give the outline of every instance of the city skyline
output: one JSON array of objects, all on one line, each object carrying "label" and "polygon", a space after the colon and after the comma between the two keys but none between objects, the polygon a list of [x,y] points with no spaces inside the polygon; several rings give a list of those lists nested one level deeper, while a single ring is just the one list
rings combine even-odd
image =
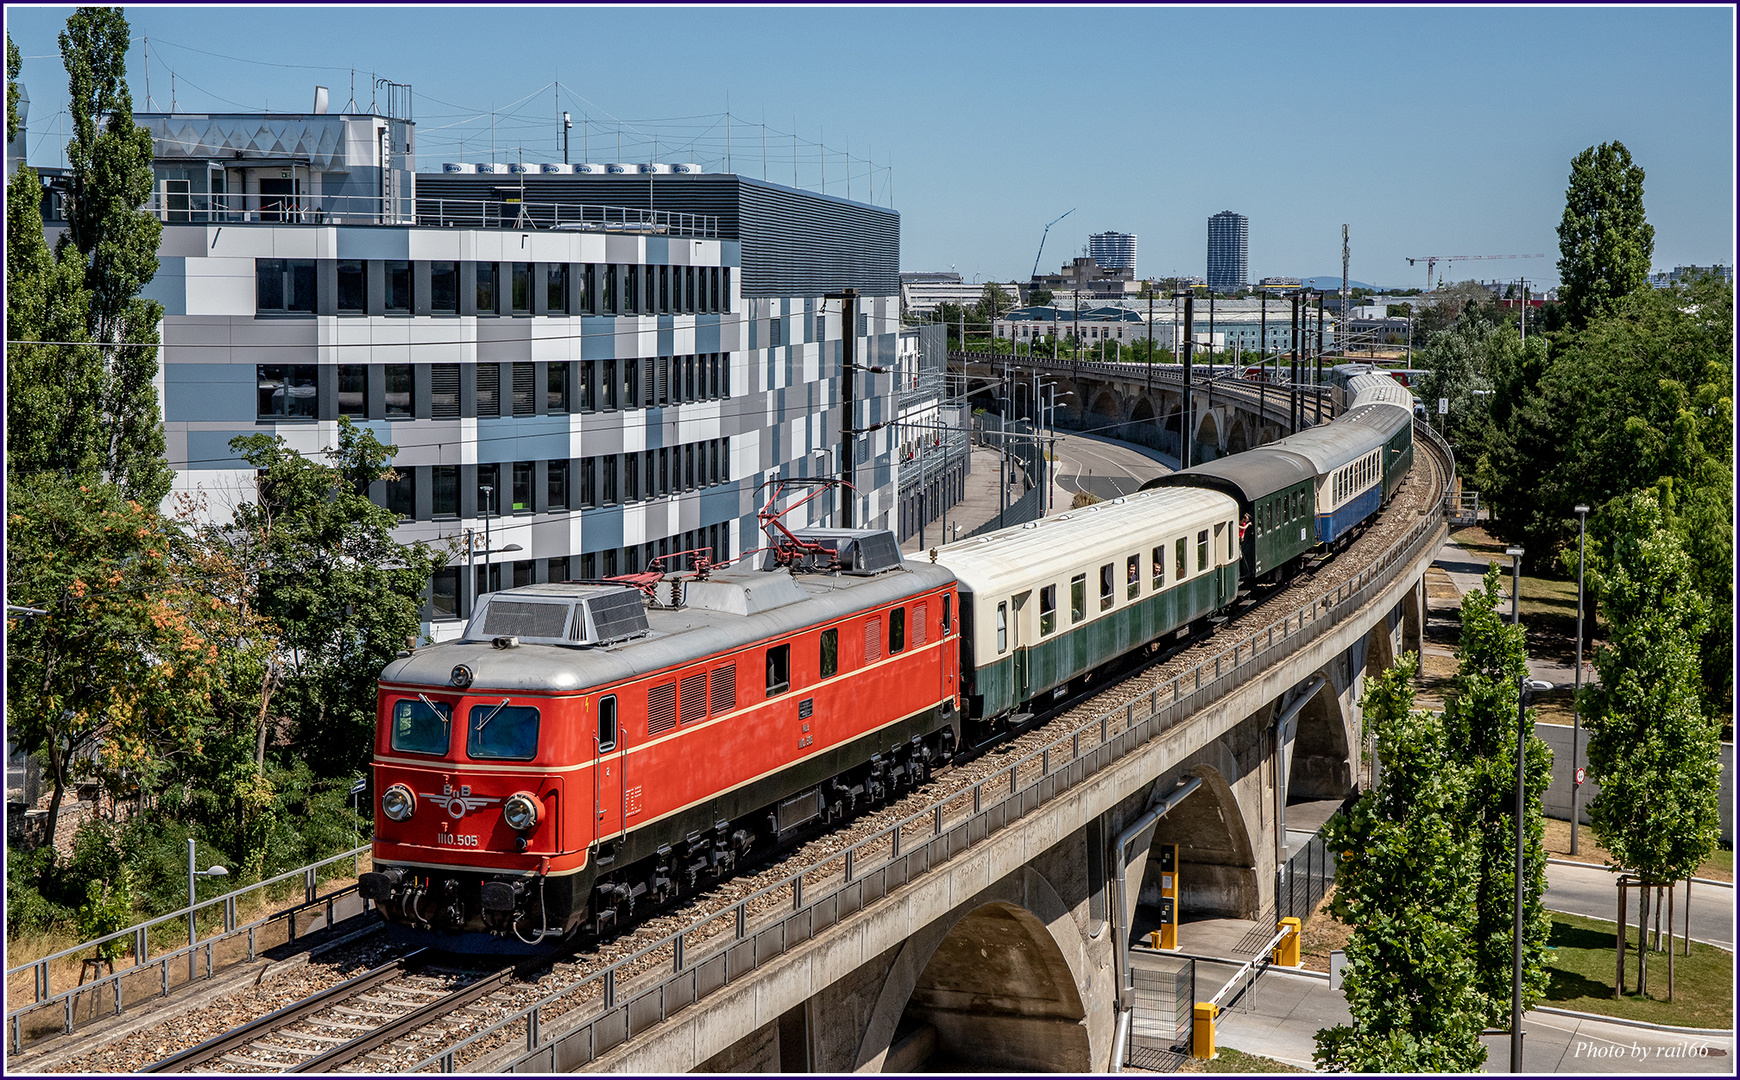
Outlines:
[{"label": "city skyline", "polygon": [[[476,14],[470,8],[132,8],[128,80],[138,110],[307,112],[317,84],[327,86],[333,110],[368,107],[374,76],[414,87],[420,169],[434,172],[444,161],[561,160],[561,111],[571,113],[570,160],[690,161],[797,186],[892,206],[902,214],[902,268],[958,271],[966,280],[1026,279],[1047,221],[1079,206],[1046,240],[1042,271],[1080,251],[1094,232],[1112,229],[1142,236],[1145,275],[1203,274],[1202,221],[1229,205],[1250,218],[1249,276],[1339,274],[1341,223],[1351,224],[1353,278],[1402,288],[1425,283],[1406,257],[1547,253],[1547,258],[1455,267],[1456,277],[1524,276],[1545,286],[1556,282],[1557,233],[1571,157],[1598,142],[1623,141],[1646,172],[1645,206],[1657,234],[1653,267],[1734,262],[1734,86],[1732,8],[1136,9],[814,9],[800,21],[764,9],[516,9],[548,29],[507,45],[460,32]],[[1063,85],[1004,62],[1016,46],[1038,35],[1059,72],[1103,49],[1105,39],[1170,41],[1155,91],[1087,109]],[[8,29],[25,57],[21,78],[30,95],[29,159],[55,165],[65,133],[65,79],[55,40],[70,8],[8,8]],[[1021,105],[987,124],[929,122],[938,102],[968,94]],[[647,81],[638,59],[613,49],[573,51],[573,40],[610,41],[628,35],[659,42],[661,78]],[[1408,63],[1335,64],[1347,41],[1365,38],[1406,50]],[[835,63],[840,40],[884,41],[878,63]],[[786,58],[719,76],[718,58],[739,49]],[[1247,57],[1233,81],[1211,73],[1211,42]],[[1206,127],[1187,90],[1208,80],[1220,87]],[[343,34],[289,33],[317,18],[343,20]],[[453,83],[453,40],[464,40],[464,85]],[[1023,126],[1072,136],[1009,136]],[[1155,130],[1159,138],[1131,142],[1128,130]]]}]

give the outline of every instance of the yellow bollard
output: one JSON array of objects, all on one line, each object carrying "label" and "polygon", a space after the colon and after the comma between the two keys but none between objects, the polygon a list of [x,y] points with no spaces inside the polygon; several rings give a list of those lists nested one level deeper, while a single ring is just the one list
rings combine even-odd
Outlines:
[{"label": "yellow bollard", "polygon": [[1211,1060],[1217,1056],[1215,1044],[1215,1019],[1218,1013],[1218,1006],[1208,1002],[1199,1002],[1194,1005],[1194,1014],[1191,1045],[1191,1056],[1196,1059]]},{"label": "yellow bollard", "polygon": [[1161,943],[1162,941],[1162,931],[1156,930],[1150,932],[1148,936],[1150,948],[1158,950],[1163,947]]},{"label": "yellow bollard", "polygon": [[1272,960],[1276,965],[1296,968],[1302,966],[1302,920],[1290,917],[1281,920],[1277,930],[1290,929],[1291,931],[1273,951]]}]

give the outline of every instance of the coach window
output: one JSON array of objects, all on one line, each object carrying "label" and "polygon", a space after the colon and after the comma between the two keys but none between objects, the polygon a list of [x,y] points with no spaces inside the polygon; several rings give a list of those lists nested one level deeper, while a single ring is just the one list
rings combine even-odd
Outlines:
[{"label": "coach window", "polygon": [[1186,539],[1181,537],[1175,542],[1175,580],[1182,581],[1188,572]]},{"label": "coach window", "polygon": [[1081,622],[1085,617],[1086,612],[1085,587],[1086,574],[1079,574],[1071,578],[1071,607],[1072,625]]},{"label": "coach window", "polygon": [[1007,602],[1000,602],[997,607],[995,628],[996,632],[996,648],[999,655],[1007,649]]},{"label": "coach window", "polygon": [[1127,559],[1127,599],[1134,600],[1139,596],[1140,588],[1140,555],[1130,555]]},{"label": "coach window", "polygon": [[1164,544],[1152,549],[1151,554],[1152,579],[1151,588],[1155,591],[1160,591],[1165,583],[1165,559],[1166,553]]},{"label": "coach window", "polygon": [[598,706],[598,751],[603,752],[614,750],[617,743],[617,698],[613,695],[600,698]]},{"label": "coach window", "polygon": [[1230,521],[1227,525],[1227,556],[1228,560],[1236,559],[1236,539],[1237,531]]},{"label": "coach window", "polygon": [[1040,594],[1040,632],[1042,636],[1051,634],[1055,630],[1056,620],[1056,585],[1041,587]]},{"label": "coach window", "polygon": [[838,628],[831,628],[821,632],[820,639],[819,673],[821,678],[828,678],[836,674],[838,667]]},{"label": "coach window", "polygon": [[890,615],[888,626],[888,654],[892,655],[901,652],[905,645],[907,625],[907,613],[904,607],[893,609]]},{"label": "coach window", "polygon": [[1110,563],[1102,565],[1099,574],[1099,583],[1100,611],[1111,609],[1115,599],[1115,583],[1114,574],[1115,564]]},{"label": "coach window", "polygon": [[525,706],[510,706],[506,697],[499,704],[472,706],[467,733],[467,755],[474,760],[529,760],[536,755],[539,730],[539,713],[536,708]]},{"label": "coach window", "polygon": [[771,697],[788,690],[790,686],[790,644],[768,648],[766,656],[766,669],[767,675],[766,696]]},{"label": "coach window", "polygon": [[417,699],[399,699],[394,706],[390,743],[393,751],[444,756],[448,752],[451,705],[446,702],[432,702],[420,695]]},{"label": "coach window", "polygon": [[1207,530],[1200,530],[1197,535],[1197,572],[1205,571],[1208,567],[1208,559],[1209,551]]}]

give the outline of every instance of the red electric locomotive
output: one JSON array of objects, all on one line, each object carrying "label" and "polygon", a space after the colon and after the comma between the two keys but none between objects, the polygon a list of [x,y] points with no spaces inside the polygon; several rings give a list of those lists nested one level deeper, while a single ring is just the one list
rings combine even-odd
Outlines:
[{"label": "red electric locomotive", "polygon": [[960,738],[955,576],[941,566],[901,563],[892,535],[884,531],[816,530],[795,535],[811,553],[826,549],[828,572],[734,569],[670,574],[632,584],[617,581],[537,585],[488,594],[459,641],[420,649],[388,666],[381,677],[373,768],[377,805],[374,868],[361,886],[390,922],[470,951],[515,951],[584,929],[601,933],[643,904],[660,902],[727,873],[751,846],[779,842],[817,818],[836,819],[925,779],[932,765],[950,759]]}]

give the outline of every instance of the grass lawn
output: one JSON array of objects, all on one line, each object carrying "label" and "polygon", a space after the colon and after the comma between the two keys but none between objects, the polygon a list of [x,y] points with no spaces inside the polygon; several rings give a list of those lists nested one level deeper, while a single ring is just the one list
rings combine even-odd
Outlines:
[{"label": "grass lawn", "polygon": [[[1576,623],[1576,583],[1574,579],[1562,580],[1555,577],[1535,576],[1542,567],[1540,559],[1524,554],[1520,612],[1527,635],[1529,655],[1568,663],[1574,659]],[[1504,571],[1503,593],[1509,595],[1511,558],[1503,553],[1507,545],[1479,526],[1453,530],[1449,537],[1478,560],[1500,563]],[[1593,653],[1592,642],[1595,633],[1594,610],[1586,599],[1584,653],[1586,659]],[[1503,607],[1508,616],[1508,601]]]},{"label": "grass lawn", "polygon": [[[1554,949],[1547,962],[1550,980],[1543,1004],[1573,1010],[1667,1025],[1699,1028],[1728,1029],[1734,1026],[1732,954],[1712,946],[1692,943],[1690,956],[1675,955],[1675,1001],[1667,1001],[1667,952],[1652,952],[1648,959],[1648,994],[1629,992],[1621,999],[1615,1000],[1615,924],[1554,912],[1549,945]],[[1627,949],[1627,991],[1636,982],[1636,951]],[[1630,937],[1635,945],[1635,926]]]},{"label": "grass lawn", "polygon": [[[1548,857],[1608,866],[1610,856],[1597,839],[1588,825],[1581,825],[1578,840],[1579,853],[1574,857],[1570,854],[1570,822],[1549,818],[1544,821],[1543,841]],[[1693,876],[1710,880],[1733,882],[1733,850],[1718,848],[1698,869]]]},{"label": "grass lawn", "polygon": [[1217,1046],[1217,1058],[1207,1061],[1191,1059],[1180,1066],[1179,1072],[1202,1073],[1300,1073],[1306,1070],[1269,1058],[1244,1052],[1225,1046]]}]

